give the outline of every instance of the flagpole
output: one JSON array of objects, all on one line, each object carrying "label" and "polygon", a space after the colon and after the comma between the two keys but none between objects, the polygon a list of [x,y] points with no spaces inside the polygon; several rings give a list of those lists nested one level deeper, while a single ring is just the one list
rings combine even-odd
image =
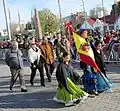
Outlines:
[{"label": "flagpole", "polygon": [[8,16],[7,6],[6,5],[6,1],[4,0],[3,1],[4,14],[6,23],[7,33],[8,31],[9,40],[11,40],[11,36],[10,27]]}]

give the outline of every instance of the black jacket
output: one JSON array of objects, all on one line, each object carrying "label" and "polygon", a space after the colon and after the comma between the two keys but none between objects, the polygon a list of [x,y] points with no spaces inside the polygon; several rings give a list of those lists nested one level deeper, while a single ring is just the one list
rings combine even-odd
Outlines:
[{"label": "black jacket", "polygon": [[104,62],[103,57],[102,51],[101,50],[99,54],[93,44],[91,44],[92,49],[94,53],[95,61],[98,66],[103,74],[107,73],[106,72],[106,66]]},{"label": "black jacket", "polygon": [[68,88],[67,87],[67,77],[69,77],[71,79],[74,84],[79,84],[80,82],[80,77],[73,69],[73,68],[68,65],[64,64],[65,63],[60,63],[57,68],[56,73],[56,77],[60,87],[60,85],[61,85],[65,87],[65,89],[69,92]]}]

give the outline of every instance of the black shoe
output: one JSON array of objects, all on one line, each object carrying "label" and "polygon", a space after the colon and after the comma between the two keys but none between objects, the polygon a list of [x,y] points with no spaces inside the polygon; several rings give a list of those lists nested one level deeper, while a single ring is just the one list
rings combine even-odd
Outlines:
[{"label": "black shoe", "polygon": [[21,92],[27,92],[27,89],[22,89],[21,87]]},{"label": "black shoe", "polygon": [[98,91],[99,94],[103,93],[105,91]]},{"label": "black shoe", "polygon": [[51,82],[51,79],[48,79],[48,82]]},{"label": "black shoe", "polygon": [[45,84],[41,84],[41,86],[45,87]]},{"label": "black shoe", "polygon": [[73,103],[78,104],[80,103],[80,102],[79,98],[78,100],[77,100]]},{"label": "black shoe", "polygon": [[34,83],[30,81],[31,86],[34,86]]},{"label": "black shoe", "polygon": [[12,86],[9,87],[10,91],[12,91]]},{"label": "black shoe", "polygon": [[95,98],[95,95],[90,94],[89,97],[91,98]]},{"label": "black shoe", "polygon": [[96,91],[88,91],[89,94],[98,96],[100,94]]}]

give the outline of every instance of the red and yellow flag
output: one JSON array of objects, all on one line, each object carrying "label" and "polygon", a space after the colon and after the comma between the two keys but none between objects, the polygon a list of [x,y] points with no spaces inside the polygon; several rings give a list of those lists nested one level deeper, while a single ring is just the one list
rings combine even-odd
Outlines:
[{"label": "red and yellow flag", "polygon": [[89,65],[97,70],[97,72],[101,72],[96,63],[94,59],[94,55],[92,50],[91,47],[87,50],[86,51],[82,50],[81,46],[88,43],[87,42],[87,41],[81,37],[77,34],[73,32],[73,36],[77,50],[77,51],[80,55],[80,60],[85,63]]}]

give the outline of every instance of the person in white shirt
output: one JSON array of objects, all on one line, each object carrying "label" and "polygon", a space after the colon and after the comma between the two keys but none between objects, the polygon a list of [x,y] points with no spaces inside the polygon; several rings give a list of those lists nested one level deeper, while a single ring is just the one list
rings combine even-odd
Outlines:
[{"label": "person in white shirt", "polygon": [[43,65],[40,59],[41,54],[41,50],[37,47],[35,42],[36,41],[32,40],[30,42],[30,49],[28,51],[28,55],[31,65],[30,69],[31,67],[31,73],[30,82],[32,86],[34,85],[33,81],[36,74],[36,70],[38,69],[40,74],[41,80],[41,86],[45,86],[44,77],[44,72]]}]

